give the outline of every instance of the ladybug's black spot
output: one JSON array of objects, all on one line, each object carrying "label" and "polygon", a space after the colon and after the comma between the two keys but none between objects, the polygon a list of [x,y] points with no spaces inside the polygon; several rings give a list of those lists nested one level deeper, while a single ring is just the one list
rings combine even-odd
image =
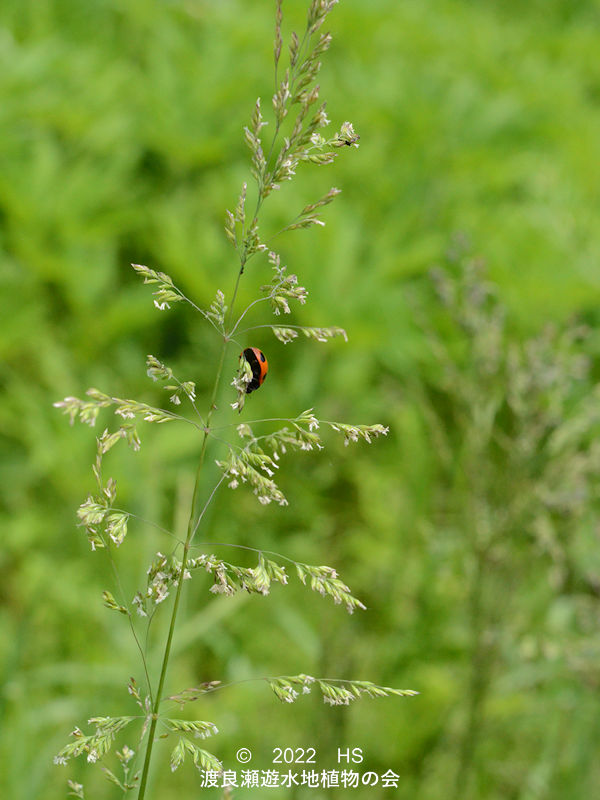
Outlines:
[{"label": "ladybug's black spot", "polygon": [[259,351],[259,355],[260,361],[264,363],[266,360],[265,356],[264,355],[261,351]]}]

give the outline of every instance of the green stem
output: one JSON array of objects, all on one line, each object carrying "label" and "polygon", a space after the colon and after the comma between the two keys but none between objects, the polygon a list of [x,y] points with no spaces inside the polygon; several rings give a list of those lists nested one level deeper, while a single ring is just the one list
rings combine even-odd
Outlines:
[{"label": "green stem", "polygon": [[[233,312],[241,279],[247,260],[247,245],[240,255],[240,265],[224,330],[223,345],[205,426],[201,452],[196,475],[186,539],[183,549],[182,560],[162,664],[158,687],[155,695],[142,774],[138,796],[138,800],[144,800],[145,796],[155,732],[159,715],[159,711],[169,660],[181,595],[184,576],[188,558],[189,548],[197,526],[196,519],[201,473],[204,461],[211,419],[213,414],[227,347],[233,332],[229,328],[233,319]],[[252,224],[256,222],[263,200],[262,194],[264,178],[264,174],[258,184],[258,196]],[[280,121],[278,119],[270,148],[267,162],[271,157],[280,127]]]},{"label": "green stem", "polygon": [[[155,732],[159,716],[159,710],[170,657],[172,643],[183,585],[183,578],[186,569],[190,544],[196,528],[196,518],[202,470],[208,437],[208,429],[212,415],[216,407],[215,403],[223,367],[229,337],[224,337],[224,340],[208,412],[206,418],[206,426],[196,475],[186,539],[184,545],[181,565],[162,664],[158,687],[154,699],[151,722],[148,734],[148,739],[139,790],[138,800],[142,800],[145,796]],[[234,298],[239,284],[240,273],[235,289]]]}]

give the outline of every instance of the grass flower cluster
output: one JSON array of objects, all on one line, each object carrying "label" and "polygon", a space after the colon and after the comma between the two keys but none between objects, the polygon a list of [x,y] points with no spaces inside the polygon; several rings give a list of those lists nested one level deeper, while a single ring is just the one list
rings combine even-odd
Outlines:
[{"label": "grass flower cluster", "polygon": [[[118,506],[116,481],[105,475],[104,458],[122,439],[136,452],[140,447],[140,422],[186,424],[198,442],[198,466],[186,532],[167,531],[179,544],[171,556],[158,551],[147,569],[146,583],[129,602],[105,590],[102,596],[105,607],[127,617],[137,642],[137,628],[149,624],[160,605],[171,599],[170,616],[158,681],[150,681],[151,668],[142,650],[144,688],[131,679],[128,690],[141,712],[133,716],[90,718],[91,734],[75,729],[72,740],[55,758],[60,765],[82,754],[90,763],[101,762],[108,778],[125,792],[137,790],[139,800],[146,797],[154,743],[158,735],[174,739],[169,766],[175,771],[188,757],[199,770],[222,770],[221,761],[193,741],[217,735],[216,725],[203,720],[171,719],[163,716],[167,674],[184,585],[199,570],[212,576],[211,592],[229,596],[241,591],[267,596],[273,583],[287,585],[286,561],[304,586],[344,606],[349,613],[365,607],[332,567],[299,563],[283,555],[257,551],[256,567],[241,567],[206,551],[196,554],[194,540],[210,504],[218,491],[248,486],[261,504],[288,505],[288,500],[275,481],[283,456],[293,451],[321,450],[325,445],[323,429],[342,434],[346,445],[388,434],[384,424],[350,424],[319,419],[313,408],[288,418],[240,421],[253,371],[245,356],[236,357],[251,330],[267,327],[280,342],[291,343],[302,335],[319,343],[347,333],[340,327],[284,325],[272,321],[245,327],[246,320],[262,309],[276,317],[292,314],[293,303],[305,304],[308,294],[296,275],[288,272],[270,243],[275,235],[325,224],[318,215],[340,192],[335,186],[315,202],[309,203],[280,231],[263,239],[259,224],[261,205],[304,165],[330,165],[344,148],[358,147],[358,137],[348,121],[330,139],[320,133],[329,124],[316,80],[332,36],[320,30],[337,0],[311,0],[303,35],[291,34],[287,66],[282,66],[282,1],[277,4],[274,53],[276,84],[270,120],[265,119],[259,99],[244,133],[250,152],[255,189],[253,211],[247,184],[243,184],[236,207],[226,214],[225,234],[237,253],[237,275],[231,293],[219,288],[211,305],[202,309],[164,273],[136,263],[133,270],[152,288],[155,307],[164,313],[175,303],[186,303],[221,341],[220,355],[214,366],[214,385],[209,397],[199,396],[194,381],[176,377],[172,369],[153,354],[148,356],[146,366],[149,378],[163,385],[167,408],[112,396],[96,389],[89,389],[85,399],[70,397],[56,404],[70,418],[94,426],[107,408],[117,417],[116,428],[105,428],[98,438],[93,472],[97,487],[80,506],[76,515],[93,551],[124,547],[129,525],[136,523],[136,516]],[[328,705],[346,705],[360,697],[409,696],[415,692],[384,687],[365,681],[319,679],[304,675],[265,679],[277,697],[287,703],[316,686]],[[237,308],[238,288],[251,260],[257,258],[253,268],[260,275],[266,265],[272,278],[259,286],[257,298],[242,309]],[[105,761],[116,740],[134,721],[140,724],[136,747],[125,746],[115,753],[124,774],[119,778]],[[183,689],[170,697],[182,706],[222,687],[217,680],[199,688]],[[204,496],[200,479],[209,455],[222,472],[212,490]],[[227,402],[221,403],[223,385],[228,369],[233,390]],[[81,785],[70,784],[73,795],[84,797]],[[272,134],[264,139],[265,126]]]}]

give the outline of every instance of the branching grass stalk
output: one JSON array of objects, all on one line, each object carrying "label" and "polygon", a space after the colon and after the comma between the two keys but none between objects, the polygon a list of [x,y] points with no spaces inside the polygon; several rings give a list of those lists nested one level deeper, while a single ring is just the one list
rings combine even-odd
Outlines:
[{"label": "branching grass stalk", "polygon": [[[145,755],[138,796],[138,800],[144,800],[151,760],[155,733],[169,661],[180,601],[191,541],[197,528],[196,515],[201,483],[201,477],[205,456],[211,419],[214,411],[228,342],[228,338],[224,337],[223,343],[215,380],[206,419],[206,428],[204,432],[193,492],[186,539],[183,545],[182,559],[165,647],[159,680],[152,708],[152,717],[149,729]],[[242,271],[240,270],[234,293],[234,300],[237,292]]]},{"label": "branching grass stalk", "polygon": [[[174,771],[189,757],[200,770],[223,770],[217,757],[194,744],[191,735],[205,737],[219,733],[214,723],[206,721],[162,719],[160,713],[185,581],[197,570],[212,575],[211,592],[230,596],[240,591],[267,596],[273,584],[288,584],[288,573],[280,561],[293,565],[298,580],[305,587],[344,606],[349,613],[366,608],[331,566],[304,564],[284,555],[232,543],[214,543],[215,547],[227,546],[257,553],[257,566],[239,566],[202,550],[192,542],[219,487],[226,481],[231,490],[245,483],[263,506],[273,502],[283,506],[289,503],[275,480],[281,456],[289,451],[321,450],[324,445],[317,431],[321,423],[342,434],[345,442],[369,441],[389,431],[383,424],[359,425],[318,420],[312,408],[291,417],[276,417],[212,426],[229,344],[242,345],[233,338],[248,313],[267,300],[274,315],[291,313],[290,302],[304,303],[308,291],[258,236],[258,219],[264,200],[285,181],[292,179],[299,164],[330,165],[341,146],[359,146],[351,123],[345,121],[333,139],[325,140],[317,131],[329,124],[323,103],[315,107],[320,92],[315,80],[321,65],[319,59],[332,41],[329,33],[313,38],[337,0],[311,0],[304,37],[291,36],[289,67],[273,95],[274,131],[265,157],[261,146],[261,129],[266,125],[258,99],[245,138],[252,151],[252,168],[257,194],[253,216],[246,217],[246,183],[243,187],[234,213],[228,210],[225,234],[237,252],[239,264],[231,296],[218,289],[213,303],[204,311],[178,288],[169,275],[138,263],[132,266],[145,283],[154,285],[154,305],[162,312],[176,302],[186,302],[210,323],[222,341],[206,415],[197,410],[195,381],[177,379],[173,370],[153,355],[147,356],[146,371],[151,380],[162,382],[172,404],[190,401],[198,421],[142,402],[114,397],[96,389],[88,390],[86,398],[68,397],[56,404],[71,418],[93,426],[102,410],[110,408],[119,418],[118,430],[106,429],[97,439],[97,452],[93,470],[97,488],[78,508],[77,516],[93,550],[122,545],[130,520],[145,522],[173,539],[170,555],[158,552],[148,568],[146,586],[136,593],[129,607],[106,590],[101,594],[106,607],[127,616],[143,663],[148,689],[144,697],[132,677],[127,690],[145,714],[138,757],[144,760],[139,775],[128,765],[135,752],[127,746],[117,755],[124,772],[123,781],[106,768],[107,777],[125,792],[134,788],[139,777],[138,800],[146,799],[158,722],[176,741],[169,764]],[[116,506],[116,481],[102,473],[102,457],[122,438],[136,451],[141,445],[136,425],[141,422],[170,423],[184,420],[202,433],[185,539],[159,525]],[[327,680],[301,675],[264,678],[280,702],[290,703],[316,686],[329,705],[345,705],[361,697],[410,696],[415,692],[379,686],[368,681],[340,679]],[[76,728],[71,741],[55,757],[56,764],[64,764],[71,758],[85,754],[90,762],[102,760],[117,736],[135,717],[128,715],[119,717],[91,717],[95,731],[88,735]],[[152,691],[146,654],[149,632],[158,606],[173,592],[173,598],[156,689]],[[260,286],[258,295],[235,319],[235,309],[243,273],[250,258],[259,253],[266,254],[271,270],[271,282]],[[247,394],[261,385],[268,364],[260,352],[260,376],[249,360],[242,356],[232,382],[238,397],[228,410],[242,412]],[[287,344],[300,335],[321,342],[339,335],[348,340],[343,328],[272,325],[253,325],[242,332],[271,327],[274,337]],[[215,461],[222,474],[201,507],[202,481],[209,439],[225,454]],[[324,224],[313,212],[330,203],[340,191],[334,187],[295,216],[286,231]],[[143,650],[132,620],[132,608],[147,620],[145,646]],[[278,147],[283,121],[294,107],[298,110],[289,135]],[[251,424],[283,422],[287,425],[255,437]],[[276,68],[281,48],[281,1],[277,5],[275,54]],[[205,690],[185,689],[171,698],[185,704]],[[215,431],[236,428],[243,445],[215,435]],[[124,592],[117,572],[116,578],[121,596]],[[175,555],[181,547],[181,560]]]},{"label": "branching grass stalk", "polygon": [[[243,334],[252,331],[262,329],[267,329],[272,328],[277,326],[265,324],[255,325],[238,331],[239,334]],[[288,328],[301,331],[305,326],[290,324],[285,323],[285,327]]]},{"label": "branching grass stalk", "polygon": [[[201,483],[201,479],[210,429],[210,423],[214,413],[227,349],[230,339],[229,333],[225,333],[206,419],[198,465],[196,473],[186,537],[183,547],[181,566],[171,616],[158,684],[152,708],[152,714],[140,784],[138,800],[144,800],[152,753],[154,738],[162,695],[166,678],[184,579],[191,542],[197,530],[202,514],[196,519]],[[241,279],[244,270],[245,252],[241,258],[241,264],[237,276],[227,320],[228,325],[231,322]],[[255,213],[255,220],[260,206],[260,196]],[[208,503],[212,499],[215,489],[211,494]],[[202,513],[206,510],[206,505]]]},{"label": "branching grass stalk", "polygon": [[[153,700],[152,685],[149,674],[146,656],[144,649],[143,649],[135,628],[130,612],[127,616],[131,631],[136,645],[140,654],[146,679],[148,691],[151,701]],[[110,561],[114,576],[120,592],[122,602],[125,603],[125,594],[119,574],[117,566],[109,548],[108,552]]]},{"label": "branching grass stalk", "polygon": [[255,306],[261,303],[268,301],[269,298],[265,297],[264,298],[260,298],[250,303],[238,319],[232,329],[231,335],[238,333],[243,333],[250,329],[245,329],[242,331],[238,331],[238,327],[242,320],[251,309]]}]

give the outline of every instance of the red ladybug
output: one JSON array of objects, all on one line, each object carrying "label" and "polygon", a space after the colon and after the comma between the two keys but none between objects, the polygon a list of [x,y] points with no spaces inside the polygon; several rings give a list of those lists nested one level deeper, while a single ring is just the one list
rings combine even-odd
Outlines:
[{"label": "red ladybug", "polygon": [[248,347],[243,352],[243,356],[250,366],[252,371],[253,379],[247,384],[246,393],[248,394],[257,389],[261,386],[265,379],[268,371],[268,363],[266,358],[262,351],[255,347]]}]

